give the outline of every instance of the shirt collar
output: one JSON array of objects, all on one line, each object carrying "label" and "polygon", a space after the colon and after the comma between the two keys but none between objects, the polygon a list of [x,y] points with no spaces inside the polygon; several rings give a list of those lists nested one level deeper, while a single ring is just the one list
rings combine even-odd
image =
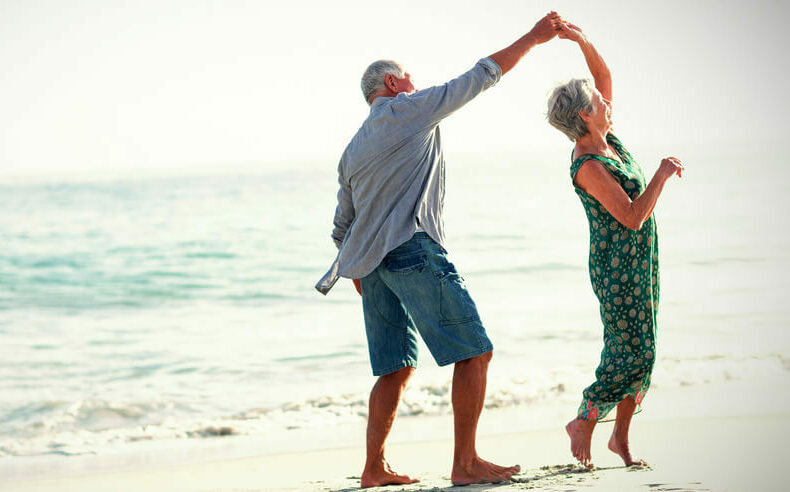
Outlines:
[{"label": "shirt collar", "polygon": [[394,99],[391,97],[380,96],[374,100],[371,105],[371,111],[375,108],[383,104],[392,99]]}]

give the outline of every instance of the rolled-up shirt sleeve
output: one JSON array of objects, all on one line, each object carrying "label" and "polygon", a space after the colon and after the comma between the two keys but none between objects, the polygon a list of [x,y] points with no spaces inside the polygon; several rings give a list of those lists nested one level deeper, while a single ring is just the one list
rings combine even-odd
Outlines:
[{"label": "rolled-up shirt sleeve", "polygon": [[503,74],[499,65],[490,58],[483,58],[477,62],[473,68],[456,78],[444,84],[418,91],[409,97],[410,101],[420,105],[420,113],[426,118],[425,125],[431,125],[438,124],[443,119],[459,109],[485,90],[498,82]]},{"label": "rolled-up shirt sleeve", "polygon": [[334,227],[331,236],[337,247],[340,247],[351,224],[355,216],[355,211],[352,199],[352,191],[350,185],[344,176],[342,168],[342,159],[338,169],[338,179],[339,189],[337,195],[338,202],[333,223]]}]

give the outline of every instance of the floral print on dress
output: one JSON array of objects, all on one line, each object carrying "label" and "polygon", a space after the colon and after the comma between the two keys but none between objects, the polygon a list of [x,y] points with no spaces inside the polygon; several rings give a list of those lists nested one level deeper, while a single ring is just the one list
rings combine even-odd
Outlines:
[{"label": "floral print on dress", "polygon": [[[603,338],[604,343],[600,363],[595,372],[596,380],[583,391],[583,399],[578,411],[578,417],[585,420],[602,420],[621,401],[630,396],[640,405],[648,389],[655,359],[656,321],[660,287],[657,236],[655,218],[651,215],[637,231],[631,230],[621,224],[593,197],[574,185],[587,215],[590,231],[589,269],[592,288],[600,303],[600,315],[604,327]],[[572,181],[582,164],[589,160],[596,160],[614,176],[631,200],[635,200],[646,188],[645,177],[640,167],[617,137],[610,133],[606,140],[616,152],[620,161],[595,154],[585,154],[573,159],[570,171]]]}]

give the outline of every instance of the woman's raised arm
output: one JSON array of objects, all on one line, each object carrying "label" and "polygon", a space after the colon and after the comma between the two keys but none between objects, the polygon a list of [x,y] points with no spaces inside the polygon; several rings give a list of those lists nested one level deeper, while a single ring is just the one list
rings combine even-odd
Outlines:
[{"label": "woman's raised arm", "polygon": [[608,67],[601,56],[579,27],[567,22],[560,23],[558,31],[558,37],[576,42],[579,46],[584,56],[591,74],[595,82],[595,87],[601,94],[603,98],[611,103],[613,95],[611,74]]}]

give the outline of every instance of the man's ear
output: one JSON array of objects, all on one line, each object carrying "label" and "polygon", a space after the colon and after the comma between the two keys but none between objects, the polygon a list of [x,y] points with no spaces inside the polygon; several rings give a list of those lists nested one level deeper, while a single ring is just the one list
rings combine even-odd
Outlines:
[{"label": "man's ear", "polygon": [[580,110],[577,112],[579,116],[585,123],[589,121],[590,117],[590,112],[589,112],[582,110]]},{"label": "man's ear", "polygon": [[393,75],[388,73],[389,74],[385,74],[384,80],[384,84],[386,89],[394,93],[396,89],[395,78]]}]

